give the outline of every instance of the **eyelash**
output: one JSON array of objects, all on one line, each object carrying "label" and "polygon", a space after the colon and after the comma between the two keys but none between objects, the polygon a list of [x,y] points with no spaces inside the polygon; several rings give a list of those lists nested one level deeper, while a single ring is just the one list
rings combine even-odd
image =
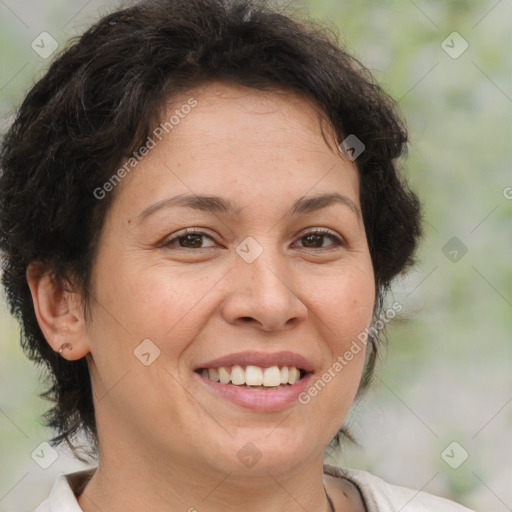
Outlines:
[{"label": "eyelash", "polygon": [[[325,228],[315,228],[300,236],[298,240],[306,237],[310,235],[317,235],[323,237],[329,237],[333,241],[335,246],[344,247],[346,244],[344,240],[333,232]],[[186,229],[162,243],[162,247],[172,247],[174,243],[183,238],[185,238],[189,235],[203,236],[213,240],[213,237],[203,232],[192,229]],[[206,249],[210,249],[210,247],[193,248],[179,247],[177,248],[194,252]],[[316,248],[310,248],[306,247],[305,249],[312,250],[324,250],[329,249],[324,247]]]}]

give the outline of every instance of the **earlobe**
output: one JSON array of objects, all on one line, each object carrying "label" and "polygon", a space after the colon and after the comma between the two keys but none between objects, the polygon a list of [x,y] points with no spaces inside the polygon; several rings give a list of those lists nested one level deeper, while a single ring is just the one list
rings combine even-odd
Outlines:
[{"label": "earlobe", "polygon": [[79,294],[62,288],[56,281],[53,275],[47,271],[42,271],[40,265],[32,263],[27,268],[26,277],[31,293],[37,320],[41,330],[51,348],[65,358],[69,360],[76,360],[82,358],[90,352],[85,326],[85,321],[80,305]]}]

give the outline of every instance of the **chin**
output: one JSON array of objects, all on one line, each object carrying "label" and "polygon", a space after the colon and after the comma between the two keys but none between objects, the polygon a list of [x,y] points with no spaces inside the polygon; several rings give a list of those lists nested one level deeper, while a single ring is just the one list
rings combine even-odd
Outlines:
[{"label": "chin", "polygon": [[224,438],[217,444],[218,456],[214,457],[212,462],[223,472],[241,475],[262,476],[268,478],[268,473],[275,475],[288,472],[294,468],[298,467],[319,453],[323,456],[324,446],[319,443],[318,437],[314,438],[305,427],[293,428],[283,428],[276,425],[271,428],[249,428],[241,429],[228,441]]}]

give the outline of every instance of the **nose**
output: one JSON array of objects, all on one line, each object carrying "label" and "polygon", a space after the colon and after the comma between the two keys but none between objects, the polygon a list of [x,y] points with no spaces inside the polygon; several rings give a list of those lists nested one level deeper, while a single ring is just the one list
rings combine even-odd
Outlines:
[{"label": "nose", "polygon": [[278,257],[268,258],[264,253],[252,263],[248,263],[240,259],[231,273],[228,296],[224,301],[222,307],[222,314],[225,320],[234,325],[244,325],[251,324],[264,331],[272,331],[292,328],[305,320],[308,314],[308,310],[295,291],[296,281],[286,264],[279,261]]}]

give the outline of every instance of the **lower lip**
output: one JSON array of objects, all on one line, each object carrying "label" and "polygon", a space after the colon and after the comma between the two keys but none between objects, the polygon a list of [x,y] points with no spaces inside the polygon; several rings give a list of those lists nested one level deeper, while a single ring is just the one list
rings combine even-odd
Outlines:
[{"label": "lower lip", "polygon": [[312,377],[312,373],[308,373],[300,380],[296,383],[276,390],[252,390],[240,387],[230,384],[223,384],[204,377],[196,373],[197,378],[214,393],[242,407],[262,412],[269,412],[282,410],[295,403],[299,403],[298,400],[299,395],[306,390]]}]

